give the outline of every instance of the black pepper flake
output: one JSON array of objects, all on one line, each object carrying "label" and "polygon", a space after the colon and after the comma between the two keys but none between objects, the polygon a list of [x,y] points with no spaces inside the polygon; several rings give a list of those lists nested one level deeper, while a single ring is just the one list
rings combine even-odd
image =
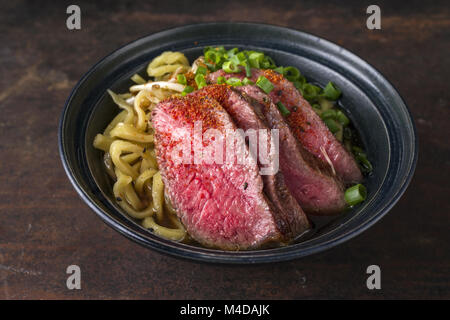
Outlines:
[{"label": "black pepper flake", "polygon": [[306,124],[310,125],[312,124],[308,121],[307,120]]},{"label": "black pepper flake", "polygon": [[298,108],[296,107],[298,106],[293,106],[292,109],[293,112],[296,112]]},{"label": "black pepper flake", "polygon": [[144,146],[143,153],[145,153],[147,149],[146,150],[146,146],[145,148]]},{"label": "black pepper flake", "polygon": [[123,200],[119,197],[116,197],[116,200],[120,202],[121,201]]},{"label": "black pepper flake", "polygon": [[276,92],[277,96],[281,96],[283,92],[282,90],[279,90]]},{"label": "black pepper flake", "polygon": [[263,100],[266,104],[268,102],[268,98],[267,97],[263,97]]},{"label": "black pepper flake", "polygon": [[248,184],[246,181],[243,186],[244,190],[246,190],[248,186]]}]

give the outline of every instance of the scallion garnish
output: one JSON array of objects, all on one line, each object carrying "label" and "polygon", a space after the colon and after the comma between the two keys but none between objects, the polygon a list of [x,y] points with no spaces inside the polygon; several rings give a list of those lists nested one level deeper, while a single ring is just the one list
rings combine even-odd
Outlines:
[{"label": "scallion garnish", "polygon": [[240,64],[241,63],[245,62],[246,58],[246,52],[244,51],[240,51],[242,52],[238,52],[235,56],[238,60]]},{"label": "scallion garnish", "polygon": [[252,85],[255,83],[246,77],[242,80],[242,84],[245,85]]},{"label": "scallion garnish", "polygon": [[233,48],[229,50],[228,50],[226,54],[229,59],[232,56],[236,55],[239,51],[239,49],[237,48]]},{"label": "scallion garnish", "polygon": [[317,86],[307,83],[302,86],[302,92],[303,96],[307,101],[311,102],[317,100],[318,97],[321,90],[321,88]]},{"label": "scallion garnish", "polygon": [[290,113],[290,112],[286,107],[280,100],[276,105],[277,105],[278,109],[279,109],[281,114],[284,116],[288,116]]},{"label": "scallion garnish", "polygon": [[198,66],[197,71],[196,69],[195,75],[206,75],[207,73],[207,68],[206,68],[202,66]]},{"label": "scallion garnish", "polygon": [[226,81],[227,84],[234,86],[242,86],[242,83],[240,79],[235,77],[232,77],[227,80]]},{"label": "scallion garnish", "polygon": [[233,62],[231,61],[227,61],[223,63],[222,68],[225,72],[230,73],[235,73],[240,72],[240,71],[239,67]]},{"label": "scallion garnish", "polygon": [[269,93],[273,90],[274,86],[273,85],[267,78],[263,76],[259,76],[256,82],[256,85],[260,88],[266,93],[268,94]]},{"label": "scallion garnish", "polygon": [[220,69],[219,65],[213,64],[206,62],[205,63],[205,64],[210,71],[213,72],[218,71],[216,70]]},{"label": "scallion garnish", "polygon": [[334,119],[336,119],[336,111],[333,109],[328,109],[330,110],[326,110],[321,113],[321,116],[322,120],[329,118]]},{"label": "scallion garnish", "polygon": [[260,52],[252,52],[251,54],[250,52],[249,58],[250,66],[254,68],[260,68],[260,64],[264,59],[264,54]]},{"label": "scallion garnish", "polygon": [[361,184],[357,184],[347,189],[345,192],[344,198],[348,205],[352,206],[358,204],[362,202],[366,199],[367,193],[366,188]]},{"label": "scallion garnish", "polygon": [[246,73],[247,78],[248,77],[252,77],[251,70],[249,59],[246,53],[245,56],[245,61],[243,62],[244,64],[245,69]]},{"label": "scallion garnish", "polygon": [[290,66],[286,67],[284,67],[282,73],[288,80],[292,82],[296,80],[301,76],[300,72],[297,68]]},{"label": "scallion garnish", "polygon": [[321,107],[321,109],[325,111],[326,110],[332,109],[334,107],[334,103],[331,101],[324,98],[319,98],[319,103]]},{"label": "scallion garnish", "polygon": [[337,140],[341,142],[343,142],[343,129],[342,127],[334,134]]},{"label": "scallion garnish", "polygon": [[315,112],[321,117],[323,110],[322,112],[321,108],[319,104],[312,104],[312,107]]},{"label": "scallion garnish", "polygon": [[185,85],[187,84],[187,80],[185,75],[183,74],[178,74],[177,77],[177,82],[181,84]]},{"label": "scallion garnish", "polygon": [[217,84],[222,84],[226,83],[226,78],[222,76],[219,76],[217,79]]},{"label": "scallion garnish", "polygon": [[301,90],[306,83],[306,79],[302,76],[301,75],[298,79],[293,82],[294,86],[299,90]]},{"label": "scallion garnish", "polygon": [[361,170],[365,172],[371,172],[373,169],[372,165],[368,159],[367,160],[367,156],[362,149],[356,146],[353,146],[352,150],[356,160],[360,166]]},{"label": "scallion garnish", "polygon": [[205,46],[207,47],[204,47],[203,52],[204,57],[208,51],[214,51],[215,49],[209,46]]},{"label": "scallion garnish", "polygon": [[195,77],[195,81],[197,85],[198,89],[200,89],[207,85],[205,78],[203,74],[197,74]]},{"label": "scallion garnish", "polygon": [[276,65],[274,61],[271,57],[267,56],[265,56],[263,61],[261,63],[261,68],[266,69],[272,69],[276,68]]},{"label": "scallion garnish", "polygon": [[281,66],[279,67],[273,69],[273,70],[278,73],[280,74],[284,74],[283,73],[284,68]]},{"label": "scallion garnish", "polygon": [[323,120],[324,122],[332,133],[334,134],[340,130],[341,128],[341,127],[334,119],[330,118],[326,118]]},{"label": "scallion garnish", "polygon": [[337,100],[341,94],[341,91],[336,87],[334,83],[330,82],[328,82],[328,83],[324,89],[324,90],[323,94],[325,98],[332,100]]},{"label": "scallion garnish", "polygon": [[183,90],[181,94],[183,95],[181,96],[185,96],[185,95],[194,91],[194,88],[191,86],[186,86],[184,90]]},{"label": "scallion garnish", "polygon": [[336,113],[336,120],[344,126],[347,126],[350,122],[349,118],[341,111],[339,109]]},{"label": "scallion garnish", "polygon": [[219,64],[221,60],[222,57],[218,51],[212,50],[210,50],[204,53],[206,54],[204,55],[206,60],[207,61],[211,62],[215,64]]}]

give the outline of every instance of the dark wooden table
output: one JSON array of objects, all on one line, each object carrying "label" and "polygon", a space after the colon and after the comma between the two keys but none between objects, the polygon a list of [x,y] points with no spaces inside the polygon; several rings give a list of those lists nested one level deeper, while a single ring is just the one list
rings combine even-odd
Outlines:
[{"label": "dark wooden table", "polygon": [[[367,30],[366,23],[368,1],[334,1],[323,3],[315,1],[134,1],[115,3],[107,1],[76,1],[82,11],[82,28],[78,31],[67,31],[66,24],[68,1],[2,1],[0,8],[0,190],[0,299],[18,299],[205,298],[219,299],[270,298],[293,299],[310,298],[450,298],[450,234],[449,225],[450,203],[450,129],[450,7],[447,1],[409,1],[396,4],[386,1],[376,1],[382,11],[382,30]],[[79,198],[64,173],[57,150],[57,125],[64,102],[78,79],[98,60],[120,46],[142,36],[173,26],[216,20],[264,22],[299,29],[331,40],[354,52],[380,70],[397,88],[408,104],[415,119],[420,141],[419,161],[413,181],[403,197],[385,218],[360,236],[329,251],[299,260],[277,264],[252,266],[228,266],[201,264],[174,258],[146,249],[126,239],[104,224]],[[371,291],[366,288],[366,267],[372,264],[380,265],[382,272],[382,290]],[[82,272],[82,290],[66,289],[66,267],[72,264],[80,265]]]}]

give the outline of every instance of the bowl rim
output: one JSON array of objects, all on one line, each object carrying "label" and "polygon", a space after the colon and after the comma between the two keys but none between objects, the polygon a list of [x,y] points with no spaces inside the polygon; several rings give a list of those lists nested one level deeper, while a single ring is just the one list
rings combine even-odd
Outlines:
[{"label": "bowl rim", "polygon": [[[372,226],[391,210],[405,192],[413,177],[417,163],[419,146],[416,127],[412,114],[403,98],[393,84],[388,80],[373,66],[352,52],[327,39],[302,31],[294,29],[270,24],[245,22],[210,22],[204,23],[190,24],[168,28],[146,35],[125,44],[101,58],[83,75],[73,88],[65,102],[60,118],[58,128],[58,148],[63,167],[71,183],[80,197],[105,223],[126,237],[144,246],[172,256],[203,262],[229,264],[254,264],[285,261],[299,258],[324,251],[357,236]],[[390,198],[389,202],[368,219],[333,239],[303,250],[290,250],[280,251],[285,248],[233,252],[190,246],[157,237],[159,241],[154,238],[149,241],[141,236],[134,230],[121,224],[117,220],[110,216],[94,203],[72,172],[72,168],[66,156],[66,151],[64,147],[64,129],[69,108],[73,99],[80,87],[98,67],[102,63],[107,59],[130,45],[150,37],[170,32],[184,31],[182,29],[209,27],[219,25],[245,25],[249,27],[264,27],[283,32],[291,32],[315,41],[319,41],[328,46],[333,46],[367,68],[384,82],[395,95],[396,93],[403,105],[402,109],[410,122],[412,135],[412,158],[408,159],[410,164],[401,184],[396,189],[395,195]]]}]

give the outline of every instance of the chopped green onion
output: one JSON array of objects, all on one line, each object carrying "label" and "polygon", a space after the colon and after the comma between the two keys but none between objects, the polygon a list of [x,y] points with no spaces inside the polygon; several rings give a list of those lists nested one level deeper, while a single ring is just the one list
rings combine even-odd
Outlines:
[{"label": "chopped green onion", "polygon": [[303,85],[307,83],[305,82],[307,82],[305,77],[302,75],[300,75],[297,80],[294,81],[294,83],[297,83],[298,82],[302,84]]},{"label": "chopped green onion", "polygon": [[217,79],[217,84],[222,84],[226,83],[226,78],[222,76],[219,76]]},{"label": "chopped green onion", "polygon": [[373,168],[370,162],[368,161],[367,156],[364,151],[360,148],[356,146],[353,146],[352,149],[354,155],[356,160],[362,167],[363,171],[369,172],[372,171]]},{"label": "chopped green onion", "polygon": [[293,81],[297,80],[300,76],[301,75],[299,70],[297,68],[290,66],[283,68],[283,74],[289,81]]},{"label": "chopped green onion", "polygon": [[220,63],[219,65],[211,64],[207,62],[205,62],[205,64],[211,72],[218,71],[216,70],[220,69]]},{"label": "chopped green onion", "polygon": [[187,80],[184,74],[178,74],[177,77],[177,82],[181,84],[185,85],[187,84]]},{"label": "chopped green onion", "polygon": [[215,64],[219,64],[221,60],[222,56],[219,53],[219,52],[212,50],[210,50],[206,52],[204,56],[205,56],[206,61],[209,61]]},{"label": "chopped green onion", "polygon": [[276,68],[276,65],[274,61],[271,57],[267,56],[265,56],[263,61],[261,63],[261,68],[266,69],[272,69]]},{"label": "chopped green onion", "polygon": [[260,68],[260,63],[263,62],[264,58],[264,54],[261,52],[252,52],[249,56],[249,58],[250,66],[254,68]]},{"label": "chopped green onion", "polygon": [[195,75],[206,75],[207,73],[207,68],[206,68],[202,66],[198,66],[197,71],[196,69]]},{"label": "chopped green onion", "polygon": [[203,74],[197,74],[195,77],[195,81],[198,87],[198,89],[200,89],[207,85],[206,82],[205,78]]},{"label": "chopped green onion", "polygon": [[345,192],[344,198],[348,205],[352,206],[358,204],[362,202],[366,199],[367,193],[366,188],[361,184],[357,184],[347,189]]},{"label": "chopped green onion", "polygon": [[276,104],[278,108],[283,116],[287,116],[291,113],[290,112],[284,105],[281,101],[280,102],[276,102],[278,103]]},{"label": "chopped green onion", "polygon": [[242,86],[242,83],[240,79],[235,77],[232,77],[227,80],[226,81],[227,84],[234,86]]},{"label": "chopped green onion", "polygon": [[334,83],[330,82],[328,82],[328,83],[324,89],[324,97],[331,100],[337,100],[341,94],[341,91],[336,87]]},{"label": "chopped green onion", "polygon": [[234,65],[238,66],[240,63],[240,61],[238,57],[236,56],[238,55],[234,55],[228,58],[230,59],[226,60],[229,61],[233,63]]},{"label": "chopped green onion", "polygon": [[226,54],[228,58],[229,58],[235,55],[239,52],[239,49],[237,48],[233,48],[229,50],[228,50]]},{"label": "chopped green onion", "polygon": [[182,96],[186,96],[185,95],[194,91],[194,88],[191,86],[186,86],[184,90],[182,92]]},{"label": "chopped green onion", "polygon": [[235,55],[238,60],[240,63],[245,62],[246,58],[246,56],[245,52],[240,52]]},{"label": "chopped green onion", "polygon": [[273,85],[268,79],[263,76],[259,76],[256,82],[256,85],[260,88],[266,93],[268,94],[269,93],[273,90],[274,86]]},{"label": "chopped green onion", "polygon": [[343,129],[342,127],[334,134],[337,140],[341,142],[343,141]]},{"label": "chopped green onion", "polygon": [[204,47],[203,51],[203,55],[207,55],[205,54],[209,51],[214,51],[215,49],[209,46],[205,47]]},{"label": "chopped green onion", "polygon": [[314,101],[317,99],[319,94],[321,90],[321,88],[311,84],[307,83],[302,87],[303,91],[303,95],[305,99],[309,101],[309,102]]},{"label": "chopped green onion", "polygon": [[137,84],[145,84],[146,82],[144,78],[143,78],[138,74],[134,74],[131,78],[131,80]]},{"label": "chopped green onion", "polygon": [[246,73],[247,78],[252,76],[250,64],[247,54],[245,54],[245,60],[244,65]]},{"label": "chopped green onion", "polygon": [[276,68],[276,64],[274,60],[269,56],[265,57],[267,58],[267,60],[270,64],[269,68],[274,69],[272,68]]},{"label": "chopped green onion", "polygon": [[301,91],[301,90],[306,83],[306,79],[302,76],[300,76],[297,80],[293,81],[293,83],[296,88]]},{"label": "chopped green onion", "polygon": [[317,114],[320,116],[321,116],[322,112],[321,108],[319,104],[313,104],[312,107],[313,109],[316,113]]},{"label": "chopped green onion", "polygon": [[242,82],[244,86],[245,85],[253,85],[254,83],[254,82],[246,77],[245,77]]},{"label": "chopped green onion", "polygon": [[[348,127],[344,127],[344,139],[349,141],[351,140],[353,135],[352,130]],[[349,151],[351,151],[350,148]]]},{"label": "chopped green onion", "polygon": [[362,169],[362,171],[367,172],[367,173],[372,171],[373,169],[373,167],[370,161],[368,160],[366,155],[364,154],[358,154],[356,157],[357,162],[359,163]]},{"label": "chopped green onion", "polygon": [[354,153],[363,153],[364,152],[363,149],[360,148],[356,146],[355,146],[352,148]]},{"label": "chopped green onion", "polygon": [[223,63],[222,68],[225,72],[230,73],[235,73],[240,72],[240,69],[238,68],[236,64],[231,61],[227,61]]},{"label": "chopped green onion", "polygon": [[220,53],[225,54],[226,52],[225,48],[223,47],[225,46],[218,46],[220,47],[215,47],[217,48],[213,49]]},{"label": "chopped green onion", "polygon": [[334,104],[334,103],[326,99],[322,98],[320,98],[319,101],[319,103],[321,107],[321,109],[325,111],[325,110],[329,110],[329,109],[333,108]]},{"label": "chopped green onion", "polygon": [[363,172],[371,172],[373,169],[373,167],[369,160],[368,161],[367,156],[362,149],[356,146],[353,146],[352,150],[356,160],[360,166]]},{"label": "chopped green onion", "polygon": [[281,66],[279,67],[278,67],[274,69],[273,70],[278,73],[280,74],[284,74],[283,73],[284,68]]},{"label": "chopped green onion", "polygon": [[339,131],[340,130],[340,126],[336,121],[331,118],[327,118],[323,120],[325,124],[326,124],[329,129],[333,134]]},{"label": "chopped green onion", "polygon": [[350,122],[349,118],[341,111],[339,109],[336,113],[336,120],[344,126],[347,126]]},{"label": "chopped green onion", "polygon": [[321,117],[323,120],[328,118],[335,119],[336,119],[336,111],[333,109],[330,109],[326,110],[322,112]]}]

